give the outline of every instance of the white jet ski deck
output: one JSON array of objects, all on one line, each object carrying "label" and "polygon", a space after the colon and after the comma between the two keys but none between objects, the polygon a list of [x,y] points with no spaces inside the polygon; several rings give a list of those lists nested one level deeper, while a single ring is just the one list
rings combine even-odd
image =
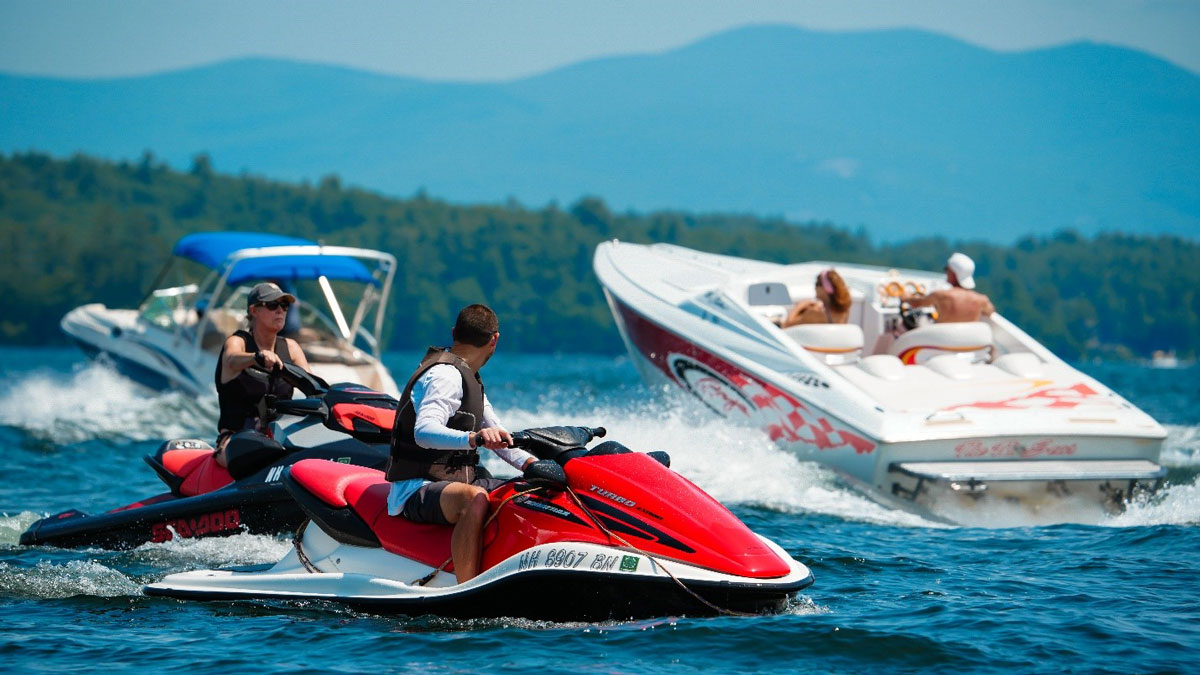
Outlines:
[{"label": "white jet ski deck", "polygon": [[[627,348],[643,377],[654,386],[666,382],[694,396],[718,414],[759,427],[784,448],[831,468],[880,502],[954,521],[954,508],[930,511],[959,501],[976,509],[990,500],[1024,501],[1038,510],[1054,509],[1046,495],[1066,495],[1093,502],[1096,516],[1122,507],[1130,495],[1155,490],[1165,472],[1156,464],[1166,432],[1157,422],[1101,383],[1070,366],[998,313],[974,323],[933,323],[928,316],[901,305],[900,294],[931,291],[946,284],[936,273],[822,262],[783,265],[711,254],[663,244],[649,246],[614,242],[599,245],[593,264]],[[776,323],[796,301],[813,298],[816,275],[835,266],[849,287],[852,301],[847,324],[808,324],[781,329]],[[952,474],[973,474],[988,490],[951,489],[964,483],[897,467],[931,462],[955,464]],[[1022,481],[983,467],[994,461],[1041,464]],[[1098,477],[1091,462],[1108,462],[1111,470]]]}]

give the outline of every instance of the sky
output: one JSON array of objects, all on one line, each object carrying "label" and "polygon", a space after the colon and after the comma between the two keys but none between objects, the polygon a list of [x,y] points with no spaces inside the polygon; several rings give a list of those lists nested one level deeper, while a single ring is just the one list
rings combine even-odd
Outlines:
[{"label": "sky", "polygon": [[915,28],[948,35],[976,45],[1004,52],[1086,41],[1136,48],[1200,74],[1200,0],[790,0],[609,0],[410,1],[356,0],[0,0],[0,72],[75,78],[103,78],[148,74],[249,56],[263,56],[342,65],[370,71],[438,80],[491,81],[515,79],[596,57],[666,51],[731,28],[760,24],[787,24],[815,30],[846,31]]}]

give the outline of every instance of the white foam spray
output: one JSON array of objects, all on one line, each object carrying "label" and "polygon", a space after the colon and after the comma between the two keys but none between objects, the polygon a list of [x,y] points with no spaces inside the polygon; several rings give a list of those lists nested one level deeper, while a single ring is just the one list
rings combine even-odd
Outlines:
[{"label": "white foam spray", "polygon": [[1195,467],[1200,466],[1200,426],[1165,425],[1169,435],[1164,443],[1161,455],[1161,461],[1164,466],[1173,467]]},{"label": "white foam spray", "polygon": [[237,565],[275,563],[289,551],[292,545],[290,541],[273,536],[243,533],[228,537],[214,537],[189,539],[177,537],[163,543],[146,543],[122,556],[133,562],[153,565],[154,567],[171,571]]},{"label": "white foam spray", "polygon": [[16,515],[0,514],[0,547],[18,546],[20,535],[34,522],[44,516],[30,511],[24,511]]},{"label": "white foam spray", "polygon": [[0,424],[18,428],[57,444],[69,444],[95,439],[120,442],[214,434],[217,406],[214,398],[196,398],[180,393],[152,393],[100,363],[87,362],[71,373],[37,371],[21,376],[0,391]]},{"label": "white foam spray", "polygon": [[0,562],[0,595],[39,598],[64,598],[83,595],[101,597],[114,597],[140,594],[141,584],[119,571],[92,560],[74,560],[59,564],[43,560],[29,568]]}]

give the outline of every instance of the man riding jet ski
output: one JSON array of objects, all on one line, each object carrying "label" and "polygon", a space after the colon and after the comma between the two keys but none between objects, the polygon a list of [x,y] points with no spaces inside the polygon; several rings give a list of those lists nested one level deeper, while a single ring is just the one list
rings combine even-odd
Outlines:
[{"label": "man riding jet ski", "polygon": [[612,440],[585,450],[586,444],[604,430],[579,427],[553,427],[512,433],[513,443],[536,456],[522,475],[489,491],[479,575],[459,584],[450,557],[452,527],[387,515],[390,485],[382,471],[321,460],[305,460],[284,471],[283,484],[310,520],[297,532],[292,550],[272,567],[255,566],[174,574],[144,588],[147,595],[206,600],[324,599],[379,612],[446,615],[455,617],[514,616],[554,620],[605,620],[669,615],[762,612],[780,609],[790,597],[814,582],[810,571],[776,544],[756,534],[712,497],[670,469],[666,453],[639,454]]},{"label": "man riding jet ski", "polygon": [[260,370],[256,375],[270,381],[265,390],[277,391],[276,379],[284,380],[312,398],[290,400],[268,395],[262,399],[260,416],[272,430],[272,437],[249,429],[232,435],[225,446],[227,467],[219,463],[211,445],[198,439],[167,440],[155,454],[143,457],[170,490],[102,514],[90,515],[74,509],[36,521],[21,535],[20,544],[79,547],[132,548],[148,542],[162,542],[177,537],[187,538],[231,535],[243,532],[272,534],[293,531],[305,517],[279,481],[286,467],[305,459],[320,458],[363,466],[382,467],[387,460],[390,432],[396,399],[354,384],[327,385],[323,380],[290,363],[270,373]]}]

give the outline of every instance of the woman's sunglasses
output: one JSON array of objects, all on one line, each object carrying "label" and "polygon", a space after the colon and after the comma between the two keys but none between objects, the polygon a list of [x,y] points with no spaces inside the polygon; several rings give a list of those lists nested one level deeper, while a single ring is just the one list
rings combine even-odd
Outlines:
[{"label": "woman's sunglasses", "polygon": [[257,304],[269,310],[273,311],[281,308],[285,311],[289,310],[291,303],[284,301],[271,301],[267,302],[262,302]]}]

